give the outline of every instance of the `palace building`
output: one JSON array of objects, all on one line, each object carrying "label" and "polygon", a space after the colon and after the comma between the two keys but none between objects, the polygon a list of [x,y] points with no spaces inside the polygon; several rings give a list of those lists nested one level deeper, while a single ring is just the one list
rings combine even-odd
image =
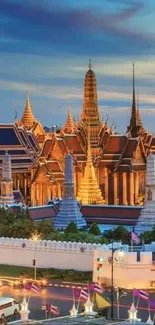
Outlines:
[{"label": "palace building", "polygon": [[[84,204],[130,205],[132,206],[139,203],[144,194],[146,173],[146,158],[150,150],[155,153],[155,137],[146,131],[141,120],[139,108],[136,102],[134,72],[134,65],[133,68],[133,85],[131,117],[126,134],[116,134],[114,124],[108,126],[108,120],[102,121],[99,113],[97,91],[97,85],[95,73],[92,69],[91,63],[89,63],[89,68],[85,76],[83,106],[80,120],[75,122],[72,117],[70,108],[64,125],[59,131],[46,133],[40,122],[35,119],[30,104],[29,95],[27,95],[26,104],[23,116],[21,120],[11,125],[0,125],[0,170],[2,158],[6,150],[11,155],[13,184],[14,189],[20,189],[23,195],[33,206],[46,204],[48,200],[51,200],[57,197],[61,198],[63,193],[64,173],[64,156],[69,153],[73,155],[75,196]],[[87,197],[84,193],[88,193]]]}]

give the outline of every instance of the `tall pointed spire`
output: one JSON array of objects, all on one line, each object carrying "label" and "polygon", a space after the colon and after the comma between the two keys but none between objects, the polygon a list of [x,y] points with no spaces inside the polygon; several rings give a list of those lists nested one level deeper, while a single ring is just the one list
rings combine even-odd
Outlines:
[{"label": "tall pointed spire", "polygon": [[141,133],[143,129],[142,123],[140,118],[139,107],[136,106],[136,102],[135,87],[135,71],[134,62],[133,64],[133,81],[132,86],[133,90],[132,95],[132,109],[131,113],[130,124],[127,129],[127,132],[131,132],[130,133],[133,138],[138,137]]},{"label": "tall pointed spire", "polygon": [[63,128],[63,130],[66,134],[70,134],[73,133],[74,127],[75,129],[75,124],[72,117],[71,110],[72,109],[68,108],[68,112],[67,119]]},{"label": "tall pointed spire", "polygon": [[91,57],[89,60],[89,64],[88,67],[90,71],[92,67],[91,61]]},{"label": "tall pointed spire", "polygon": [[133,64],[133,92],[132,107],[132,114],[133,118],[136,118],[136,105],[135,90],[135,75],[134,62]]},{"label": "tall pointed spire", "polygon": [[29,92],[27,88],[27,90],[26,103],[25,108],[21,121],[23,125],[24,125],[27,130],[33,129],[32,128],[34,124],[35,124],[36,120],[33,114],[30,103]]},{"label": "tall pointed spire", "polygon": [[63,196],[62,200],[60,204],[60,207],[57,214],[55,219],[54,226],[57,229],[66,229],[66,228],[70,222],[74,222],[77,226],[79,229],[87,225],[81,213],[79,205],[74,195],[74,187],[73,166],[73,158],[71,154],[67,154],[65,157],[65,176],[63,188]]},{"label": "tall pointed spire", "polygon": [[88,129],[88,134],[87,153],[87,160],[84,173],[83,179],[82,179],[78,195],[77,199],[83,204],[102,204],[104,203],[99,185],[96,177],[95,170],[94,166],[93,166],[91,149],[90,136],[90,124],[89,122]]},{"label": "tall pointed spire", "polygon": [[88,70],[85,77],[84,90],[84,95],[83,106],[82,115],[81,113],[82,122],[87,132],[88,127],[88,123],[90,120],[90,138],[91,144],[94,148],[98,145],[99,141],[99,132],[101,125],[100,116],[98,107],[97,90],[97,86],[95,74],[93,70],[92,71],[92,66],[91,59],[89,59]]}]

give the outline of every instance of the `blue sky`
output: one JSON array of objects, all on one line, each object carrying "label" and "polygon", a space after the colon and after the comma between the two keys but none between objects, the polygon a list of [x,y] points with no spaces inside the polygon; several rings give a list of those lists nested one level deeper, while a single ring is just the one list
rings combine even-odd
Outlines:
[{"label": "blue sky", "polygon": [[135,62],[136,84],[136,90],[139,94],[139,105],[144,127],[155,134],[155,7],[155,0],[0,0],[0,97],[1,113],[0,122],[13,122],[16,110],[20,119],[24,109],[26,92],[26,82],[30,83],[30,90],[31,106],[36,117],[43,125],[64,124],[68,109],[70,105],[74,117],[80,116],[82,110],[84,78],[87,71],[89,58],[91,58],[93,68],[97,79],[99,107],[101,115],[105,120],[108,114],[110,125],[115,119],[117,132],[124,132],[129,122],[132,98],[132,62]]}]

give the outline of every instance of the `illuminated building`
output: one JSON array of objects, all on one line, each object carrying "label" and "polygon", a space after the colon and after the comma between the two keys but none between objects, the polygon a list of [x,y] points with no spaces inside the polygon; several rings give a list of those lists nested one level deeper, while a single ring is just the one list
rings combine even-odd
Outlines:
[{"label": "illuminated building", "polygon": [[13,184],[11,166],[11,159],[10,155],[6,152],[4,156],[3,155],[2,168],[2,174],[1,187],[1,191],[0,204],[4,206],[7,205],[13,204],[14,203],[13,188]]},{"label": "illuminated building", "polygon": [[[97,188],[99,186],[104,203],[113,205],[138,205],[142,200],[145,190],[146,166],[146,159],[150,149],[155,153],[155,137],[145,130],[141,121],[139,108],[136,101],[135,90],[134,68],[133,71],[133,94],[131,116],[129,125],[126,134],[116,134],[114,124],[108,126],[108,119],[104,121],[101,120],[98,107],[97,88],[96,77],[90,62],[88,70],[85,77],[83,106],[80,120],[75,122],[72,117],[71,110],[69,109],[66,121],[63,127],[55,132],[45,133],[41,123],[37,121],[33,113],[30,103],[29,95],[27,95],[25,110],[21,119],[16,123],[12,124],[0,125],[0,170],[2,167],[2,158],[6,149],[11,156],[13,184],[14,189],[20,189],[23,196],[33,205],[44,205],[47,201],[57,197],[61,198],[63,193],[64,173],[64,158],[66,154],[71,153],[73,157],[75,193],[76,197],[82,191],[81,184],[83,178],[86,173],[85,168],[88,161],[87,153],[88,151],[88,128],[90,133],[91,159],[93,174],[95,173]],[[88,198],[87,203],[91,202]]]},{"label": "illuminated building", "polygon": [[132,107],[130,123],[125,134],[114,134],[114,125],[108,126],[108,120],[101,121],[98,107],[97,94],[96,77],[89,62],[89,69],[85,76],[83,108],[81,116],[81,120],[75,123],[69,110],[66,122],[59,132],[47,135],[43,145],[42,151],[37,163],[33,169],[32,176],[31,201],[33,205],[41,205],[46,203],[48,199],[52,199],[56,197],[61,197],[64,179],[64,155],[71,152],[73,156],[74,166],[75,192],[77,197],[81,187],[81,182],[84,176],[87,159],[88,131],[90,127],[90,141],[92,156],[92,163],[94,167],[96,178],[100,188],[102,195],[105,204],[124,205],[133,205],[138,204],[140,198],[143,196],[145,187],[146,159],[151,146],[153,152],[155,149],[155,138],[144,129],[140,116],[139,108],[136,103],[135,92],[134,68],[133,71],[133,92]]}]

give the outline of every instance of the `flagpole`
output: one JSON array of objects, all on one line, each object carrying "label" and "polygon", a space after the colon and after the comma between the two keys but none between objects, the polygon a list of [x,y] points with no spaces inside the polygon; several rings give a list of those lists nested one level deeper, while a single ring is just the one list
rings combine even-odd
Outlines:
[{"label": "flagpole", "polygon": [[90,299],[90,293],[89,280],[87,283],[88,295]]},{"label": "flagpole", "polygon": [[134,289],[133,287],[133,289],[133,306],[135,302]]},{"label": "flagpole", "polygon": [[73,303],[75,306],[75,298],[74,287],[73,290]]},{"label": "flagpole", "polygon": [[136,307],[136,310],[138,308],[139,304],[140,297],[138,296]]},{"label": "flagpole", "polygon": [[131,238],[131,252],[133,252],[133,240]]},{"label": "flagpole", "polygon": [[148,306],[149,318],[150,316],[150,303],[148,298]]},{"label": "flagpole", "polygon": [[81,288],[80,293],[77,306],[77,311],[79,311],[79,307],[81,295],[81,290],[82,290]]}]

